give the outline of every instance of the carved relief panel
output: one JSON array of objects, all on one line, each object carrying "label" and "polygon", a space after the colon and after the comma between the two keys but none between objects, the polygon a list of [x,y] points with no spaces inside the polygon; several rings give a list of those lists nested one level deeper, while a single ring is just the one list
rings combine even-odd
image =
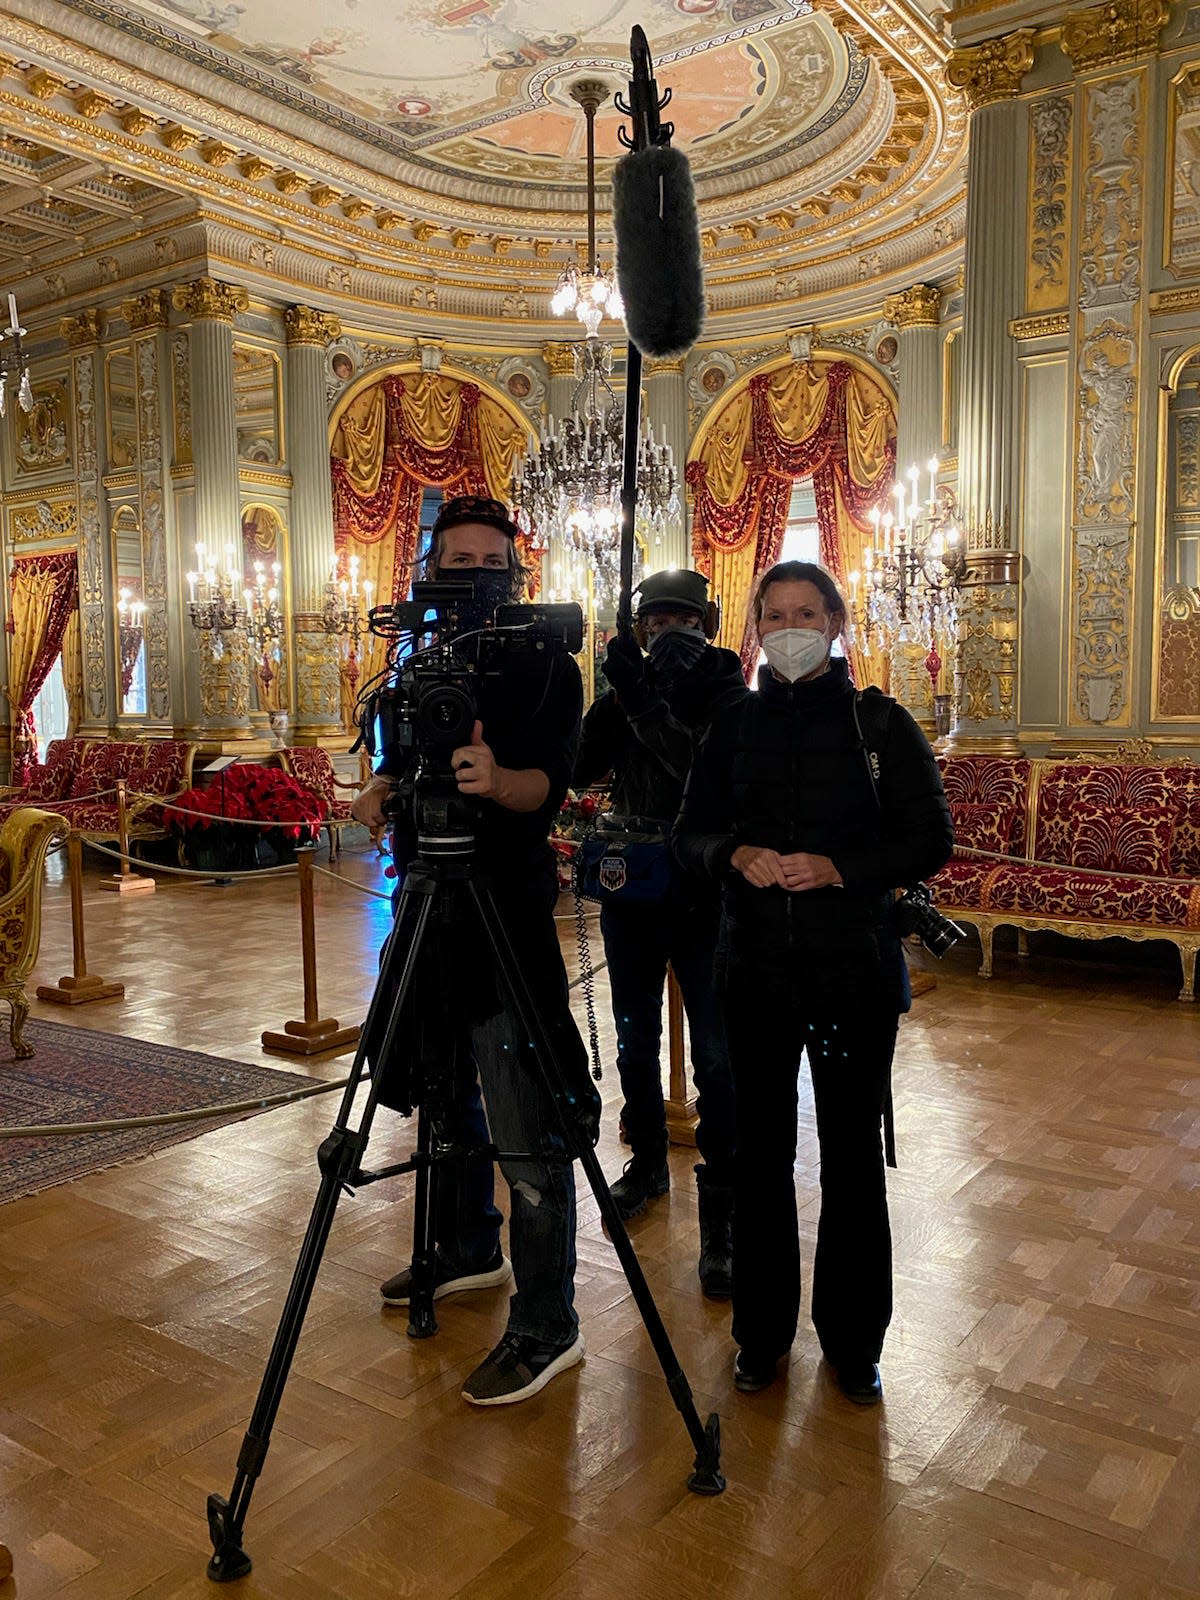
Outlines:
[{"label": "carved relief panel", "polygon": [[53,377],[34,383],[32,409],[27,413],[19,406],[14,408],[15,436],[14,454],[17,477],[48,473],[63,474],[70,468],[70,389],[65,378]]},{"label": "carved relief panel", "polygon": [[1030,312],[1066,307],[1069,297],[1070,226],[1072,131],[1072,99],[1065,95],[1055,95],[1031,103],[1029,209],[1027,222],[1026,307]]},{"label": "carved relief panel", "polygon": [[1171,82],[1168,106],[1168,161],[1173,180],[1165,189],[1164,264],[1175,276],[1185,277],[1200,274],[1200,62],[1183,66]]}]

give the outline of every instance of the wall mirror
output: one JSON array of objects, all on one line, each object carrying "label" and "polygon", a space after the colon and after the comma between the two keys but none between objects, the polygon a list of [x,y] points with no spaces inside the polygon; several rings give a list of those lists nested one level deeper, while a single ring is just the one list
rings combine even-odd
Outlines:
[{"label": "wall mirror", "polygon": [[280,364],[275,353],[254,346],[234,344],[234,383],[238,457],[242,463],[276,467],[282,459],[281,398]]},{"label": "wall mirror", "polygon": [[1166,189],[1166,214],[1164,232],[1164,265],[1180,276],[1200,274],[1200,64],[1191,64],[1182,68],[1171,83],[1169,103],[1168,156],[1174,181]]},{"label": "wall mirror", "polygon": [[279,512],[265,505],[253,505],[241,510],[243,599],[254,620],[251,660],[251,681],[257,709],[272,719],[272,725],[286,726],[288,703],[287,617],[284,577],[286,533]]},{"label": "wall mirror", "polygon": [[1159,482],[1155,574],[1154,683],[1154,715],[1158,720],[1200,719],[1200,350],[1188,351],[1176,364],[1172,384],[1160,392]]},{"label": "wall mirror", "polygon": [[118,509],[113,518],[111,533],[116,622],[117,668],[121,715],[125,717],[146,715],[146,655],[144,643],[144,587],[141,528],[138,516],[133,508],[126,506]]},{"label": "wall mirror", "polygon": [[108,459],[110,471],[136,467],[138,458],[137,393],[136,372],[132,348],[120,347],[109,352],[106,359],[106,380]]}]

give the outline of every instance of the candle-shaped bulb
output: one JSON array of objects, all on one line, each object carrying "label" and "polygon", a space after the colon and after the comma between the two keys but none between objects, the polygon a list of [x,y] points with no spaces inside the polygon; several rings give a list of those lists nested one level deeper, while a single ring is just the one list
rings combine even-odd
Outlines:
[{"label": "candle-shaped bulb", "polygon": [[15,293],[9,292],[8,297],[9,317],[10,321],[8,331],[13,334],[19,330],[19,325]]}]

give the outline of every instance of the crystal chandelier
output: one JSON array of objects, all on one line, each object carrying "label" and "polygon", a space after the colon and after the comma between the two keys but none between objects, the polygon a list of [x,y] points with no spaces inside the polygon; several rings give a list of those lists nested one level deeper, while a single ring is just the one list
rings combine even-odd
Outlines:
[{"label": "crystal chandelier", "polygon": [[[574,311],[585,328],[585,338],[574,349],[576,383],[568,415],[541,426],[537,445],[527,460],[519,462],[514,476],[513,499],[518,522],[530,536],[534,549],[546,549],[552,536],[560,547],[575,553],[593,574],[600,591],[612,595],[619,587],[621,500],[624,428],[623,410],[610,381],[614,347],[598,336],[602,319],[624,315],[613,274],[600,268],[596,247],[594,155],[594,121],[597,108],[610,96],[606,84],[593,80],[580,80],[569,91],[584,111],[587,124],[588,270],[581,273],[571,266],[562,273],[551,304],[557,316]],[[660,542],[669,520],[678,515],[677,477],[670,445],[657,439],[646,421],[637,444],[637,526],[645,546]]]},{"label": "crystal chandelier", "polygon": [[953,493],[937,484],[938,460],[928,461],[929,497],[923,500],[919,491],[920,473],[915,464],[894,487],[895,510],[872,509],[873,544],[865,551],[864,571],[850,573],[851,602],[870,649],[872,645],[887,656],[897,645],[928,644],[925,665],[935,690],[943,663],[938,647],[945,648],[955,638],[959,589],[967,566]]},{"label": "crystal chandelier", "polygon": [[[11,377],[17,379],[17,398],[22,410],[28,413],[33,409],[34,401],[27,359],[21,341],[27,330],[20,325],[15,295],[8,293],[9,327],[0,332],[0,418],[6,415],[8,383]],[[11,347],[3,344],[3,340],[12,340]]]}]

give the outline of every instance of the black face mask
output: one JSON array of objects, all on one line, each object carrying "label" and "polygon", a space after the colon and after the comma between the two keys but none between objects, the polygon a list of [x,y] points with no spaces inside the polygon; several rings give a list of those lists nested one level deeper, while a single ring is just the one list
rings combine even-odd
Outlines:
[{"label": "black face mask", "polygon": [[668,685],[677,680],[698,664],[707,646],[703,633],[693,628],[675,625],[654,635],[649,644],[650,660],[660,681]]},{"label": "black face mask", "polygon": [[473,586],[473,599],[457,608],[460,632],[468,632],[483,628],[493,623],[497,607],[511,603],[513,596],[513,573],[511,569],[477,568],[452,568],[438,567],[434,573],[437,582],[471,582]]}]

